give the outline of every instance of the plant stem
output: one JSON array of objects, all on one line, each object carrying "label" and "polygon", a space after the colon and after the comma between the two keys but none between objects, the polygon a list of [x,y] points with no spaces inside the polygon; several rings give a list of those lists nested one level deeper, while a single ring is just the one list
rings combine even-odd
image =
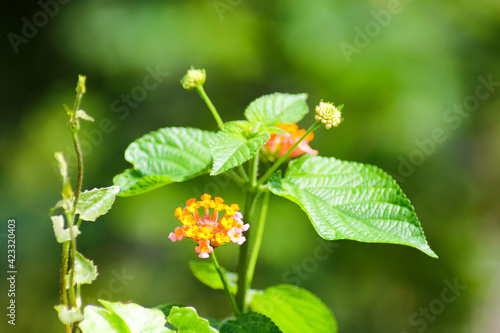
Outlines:
[{"label": "plant stem", "polygon": [[254,230],[252,231],[254,240],[251,245],[250,256],[248,263],[247,272],[248,286],[250,287],[252,281],[259,252],[262,241],[263,233],[265,227],[265,223],[270,193],[268,190],[263,195],[261,206],[261,208],[258,219],[253,226]]},{"label": "plant stem", "polygon": [[229,177],[239,185],[242,186],[244,186],[246,183],[235,171],[231,169],[226,172],[227,176]]},{"label": "plant stem", "polygon": [[221,130],[223,129],[224,125],[215,107],[205,92],[203,86],[197,86],[196,89],[197,90],[201,97],[205,102],[210,110],[218,125]]},{"label": "plant stem", "polygon": [[78,163],[78,171],[76,187],[75,194],[74,205],[75,209],[79,199],[79,198],[83,181],[83,157],[82,155],[77,132],[73,132],[73,141]]},{"label": "plant stem", "polygon": [[280,157],[277,162],[275,162],[271,168],[267,170],[267,171],[261,179],[257,182],[255,186],[257,187],[261,185],[267,181],[274,173],[279,167],[290,155],[300,143],[304,140],[307,135],[311,133],[318,128],[322,124],[320,121],[316,121],[305,133],[285,154]]},{"label": "plant stem", "polygon": [[250,184],[252,187],[253,189],[256,185],[257,177],[258,173],[259,159],[259,151],[257,151],[252,161],[252,163],[250,167]]},{"label": "plant stem", "polygon": [[242,178],[246,181],[244,182],[248,182],[249,180],[248,176],[245,170],[241,164],[238,167],[240,173]]},{"label": "plant stem", "polygon": [[243,314],[246,310],[246,297],[247,291],[250,286],[250,280],[248,274],[249,263],[251,254],[250,252],[252,248],[251,244],[253,241],[253,228],[256,228],[253,224],[253,212],[254,204],[257,194],[257,193],[248,189],[246,191],[246,197],[244,210],[243,221],[250,224],[250,228],[246,232],[246,241],[241,245],[239,254],[238,265],[238,288],[236,297],[236,301],[239,309]]},{"label": "plant stem", "polygon": [[217,271],[222,282],[226,293],[227,294],[232,306],[236,316],[239,316],[241,313],[229,289],[229,285],[225,274],[222,270],[217,260],[214,252],[212,252],[211,256],[212,262],[216,270]]},{"label": "plant stem", "polygon": [[68,301],[66,289],[66,275],[68,267],[68,263],[69,251],[70,242],[66,240],[63,244],[62,256],[61,261],[60,287],[60,292],[61,304],[67,306],[68,306]]}]

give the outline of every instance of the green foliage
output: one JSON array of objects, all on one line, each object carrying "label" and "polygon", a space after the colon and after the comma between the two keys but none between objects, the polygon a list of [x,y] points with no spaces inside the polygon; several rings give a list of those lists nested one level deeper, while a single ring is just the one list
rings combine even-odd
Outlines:
[{"label": "green foliage", "polygon": [[212,168],[212,175],[217,175],[221,173],[244,163],[253,157],[259,150],[269,139],[269,133],[266,132],[254,134],[247,133],[244,129],[237,125],[226,125],[223,130],[217,133],[213,142],[210,146],[214,160],[214,164]]},{"label": "green foliage", "polygon": [[166,322],[164,315],[160,310],[154,309],[147,309],[133,303],[125,304],[118,302],[111,302],[99,300],[106,309],[91,305],[86,306],[84,312],[85,319],[79,325],[83,333],[154,333],[173,332],[164,326]]},{"label": "green foliage", "polygon": [[268,317],[285,333],[322,332],[334,333],[338,331],[336,321],[333,315],[326,305],[316,296],[307,290],[291,285],[279,285],[268,288],[263,292],[255,294],[252,299],[250,305],[253,310],[263,314]]},{"label": "green foliage", "polygon": [[[98,274],[97,270],[97,266],[94,265],[93,261],[86,258],[81,254],[75,250],[74,276],[73,279],[73,285],[80,284],[90,284],[97,278]],[[66,279],[67,289],[69,282],[69,272]]]},{"label": "green foliage", "polygon": [[175,306],[172,308],[168,317],[168,322],[172,324],[176,329],[177,327],[179,333],[209,333],[218,332],[214,328],[210,327],[208,320],[199,317],[196,311],[193,307],[184,307],[180,308]]},{"label": "green foliage", "polygon": [[129,333],[130,331],[126,323],[116,314],[100,307],[92,305],[87,305],[84,310],[84,319],[79,326],[83,333]]},{"label": "green foliage", "polygon": [[164,128],[146,135],[130,144],[125,153],[125,159],[134,165],[134,170],[127,170],[113,179],[114,183],[120,186],[122,196],[139,194],[173,182],[181,182],[195,177],[208,171],[212,161],[212,157],[209,146],[215,137],[215,133],[191,128],[177,128]]},{"label": "green foliage", "polygon": [[117,175],[113,178],[113,182],[119,186],[121,190],[118,196],[131,196],[141,194],[145,192],[149,191],[167,184],[172,183],[171,177],[165,176],[147,176],[142,174],[139,170],[131,169],[127,169],[122,173]]},{"label": "green foliage", "polygon": [[185,307],[185,305],[184,304],[176,303],[167,303],[169,304],[165,304],[157,306],[156,309],[158,309],[163,312],[164,315],[167,319],[171,311],[174,306],[179,307]]},{"label": "green foliage", "polygon": [[295,123],[301,120],[308,112],[308,107],[305,101],[307,98],[307,94],[297,94],[276,93],[263,96],[251,102],[245,111],[245,117],[254,124],[261,123],[266,126],[274,126],[281,123]]},{"label": "green foliage", "polygon": [[210,146],[211,151],[213,155],[214,163],[211,173],[212,175],[216,175],[242,164],[254,156],[261,147],[266,143],[270,136],[267,132],[259,133],[250,133],[243,127],[240,125],[245,125],[246,122],[238,122],[238,124],[226,124],[223,130],[218,132],[213,142]]},{"label": "green foliage", "polygon": [[414,247],[432,257],[437,257],[427,243],[422,228],[412,205],[394,179],[377,167],[353,162],[342,161],[332,158],[313,156],[306,156],[291,162],[285,176],[281,178],[279,173],[275,174],[270,181],[270,189],[274,194],[282,196],[296,203],[306,212],[319,235],[323,238],[331,240],[338,239],[349,239],[364,242],[380,242],[406,245]]},{"label": "green foliage", "polygon": [[235,320],[229,320],[223,324],[220,330],[220,333],[278,333],[282,332],[273,322],[271,319],[262,314],[255,312],[249,312],[242,315]]},{"label": "green foliage", "polygon": [[55,216],[51,216],[51,219],[53,223],[53,228],[56,238],[57,242],[62,243],[63,243],[72,239],[76,238],[76,236],[80,234],[80,231],[77,226],[72,226],[70,230],[70,228],[64,228],[64,217],[61,215],[57,215]]},{"label": "green foliage", "polygon": [[79,214],[79,218],[86,221],[94,221],[100,216],[106,214],[111,207],[114,202],[116,196],[120,190],[119,186],[112,186],[104,188],[97,188],[90,190],[82,192],[78,201],[76,209],[76,213]]},{"label": "green foliage", "polygon": [[72,324],[79,321],[83,320],[83,316],[79,311],[79,309],[75,307],[70,309],[65,305],[60,304],[54,307],[58,313],[59,320],[64,324]]},{"label": "green foliage", "polygon": [[[224,290],[223,284],[216,270],[212,264],[206,262],[194,261],[189,262],[190,268],[194,276],[201,282],[213,289],[220,290]],[[229,284],[229,289],[231,293],[236,294],[237,288],[237,274],[231,272],[227,272],[226,268],[220,267],[226,276],[227,280]]]}]

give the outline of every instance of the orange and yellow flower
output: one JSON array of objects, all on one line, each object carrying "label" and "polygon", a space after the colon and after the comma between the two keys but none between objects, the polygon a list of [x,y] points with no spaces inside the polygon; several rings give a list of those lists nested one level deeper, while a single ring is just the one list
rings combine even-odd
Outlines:
[{"label": "orange and yellow flower", "polygon": [[[174,215],[183,224],[182,227],[177,227],[174,232],[170,233],[169,238],[173,242],[182,240],[184,237],[193,239],[199,244],[194,248],[201,258],[208,258],[209,254],[213,252],[213,247],[232,242],[241,245],[246,239],[243,232],[248,230],[250,224],[245,224],[242,220],[242,215],[237,204],[226,205],[221,197],[215,197],[213,201],[211,196],[207,194],[203,194],[200,202],[193,198],[188,200],[184,208],[178,207],[175,211]],[[199,208],[202,208],[202,215],[199,214]],[[220,213],[224,211],[224,216]],[[212,208],[212,214],[209,213]]]},{"label": "orange and yellow flower", "polygon": [[[303,129],[299,129],[296,124],[278,124],[277,127],[287,132],[287,134],[278,134],[280,133],[271,134],[270,138],[262,149],[265,156],[272,162],[276,161],[280,157],[286,153],[307,131]],[[313,155],[317,155],[318,151],[314,150],[309,146],[309,142],[314,139],[314,134],[310,132],[306,137],[291,153],[290,158],[298,157],[306,153]]]}]

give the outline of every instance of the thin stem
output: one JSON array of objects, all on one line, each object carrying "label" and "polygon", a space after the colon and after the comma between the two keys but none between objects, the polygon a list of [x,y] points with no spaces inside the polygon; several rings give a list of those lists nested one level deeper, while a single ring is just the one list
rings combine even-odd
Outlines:
[{"label": "thin stem", "polygon": [[73,141],[77,157],[78,165],[78,171],[76,187],[75,194],[74,205],[75,209],[79,199],[79,198],[83,181],[83,157],[82,155],[77,132],[73,132]]},{"label": "thin stem", "polygon": [[313,124],[297,142],[282,156],[273,165],[256,184],[256,187],[260,186],[268,180],[285,160],[286,160],[299,144],[304,140],[307,135],[311,133],[319,127],[322,123],[318,120],[317,122]]},{"label": "thin stem", "polygon": [[257,151],[253,159],[252,163],[250,167],[250,185],[255,188],[257,179],[259,162],[259,151]]},{"label": "thin stem", "polygon": [[246,297],[247,291],[250,286],[248,276],[248,270],[250,257],[251,243],[253,239],[252,232],[253,234],[253,218],[252,220],[254,204],[257,194],[253,191],[247,190],[244,210],[243,221],[251,225],[246,234],[246,241],[240,247],[238,263],[238,288],[236,297],[236,301],[239,309],[243,314],[246,309]]},{"label": "thin stem", "polygon": [[223,129],[224,125],[215,107],[205,92],[203,86],[198,85],[196,88],[198,92],[207,105],[221,130]]},{"label": "thin stem", "polygon": [[212,262],[223,284],[224,288],[225,291],[230,301],[236,316],[239,316],[241,313],[229,289],[229,285],[225,274],[222,270],[217,260],[214,252],[212,252],[211,256]]},{"label": "thin stem", "polygon": [[235,171],[231,169],[232,170],[228,170],[226,173],[229,177],[239,185],[242,186],[246,183],[245,182]]},{"label": "thin stem", "polygon": [[248,182],[249,180],[248,176],[245,170],[241,164],[238,167],[240,173],[242,178],[243,178],[245,182]]},{"label": "thin stem", "polygon": [[250,257],[248,263],[247,273],[248,285],[250,286],[252,281],[259,252],[262,241],[263,234],[267,212],[270,193],[269,191],[266,191],[263,196],[262,201],[260,213],[257,221],[253,223],[253,228],[254,228],[252,237],[254,238],[254,242],[251,244]]},{"label": "thin stem", "polygon": [[61,304],[67,306],[68,306],[68,301],[66,289],[66,274],[68,269],[68,265],[69,249],[70,243],[69,241],[65,241],[64,243],[63,241],[63,246],[61,262],[60,286],[60,292]]},{"label": "thin stem", "polygon": [[[74,218],[74,214],[68,214],[65,214],[68,225],[71,240],[64,243],[70,243],[69,251],[70,265],[69,277],[68,286],[68,291],[69,303],[70,307],[76,307],[76,302],[75,293],[73,285],[74,277],[75,258],[76,246],[76,241],[75,237],[73,233]],[[68,273],[65,271],[65,275]]]}]

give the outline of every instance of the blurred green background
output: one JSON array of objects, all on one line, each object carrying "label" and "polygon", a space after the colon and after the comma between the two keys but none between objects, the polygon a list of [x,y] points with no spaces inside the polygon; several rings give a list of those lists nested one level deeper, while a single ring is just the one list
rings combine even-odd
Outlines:
[{"label": "blurred green background", "polygon": [[[130,142],[159,127],[189,126],[216,131],[216,125],[202,100],[194,93],[183,90],[179,82],[189,65],[208,70],[205,88],[225,121],[241,119],[243,110],[254,98],[273,92],[308,93],[311,110],[321,99],[345,104],[345,121],[334,131],[319,130],[310,145],[324,156],[375,164],[394,175],[415,206],[431,247],[441,257],[435,261],[415,249],[402,246],[339,241],[326,261],[311,260],[321,241],[300,209],[284,199],[273,197],[254,285],[255,289],[292,281],[318,295],[335,313],[341,332],[429,332],[500,332],[500,191],[500,3],[496,0],[388,1],[384,0],[338,1],[140,1],[73,1],[65,3],[43,1],[5,3],[0,15],[4,34],[1,51],[0,209],[1,215],[1,332],[62,332],[54,307],[58,302],[58,284],[61,247],[55,240],[47,211],[60,199],[60,179],[54,167],[54,151],[63,151],[71,162],[74,157],[62,103],[73,104],[78,73],[88,76],[83,108],[97,120],[83,125],[86,189],[111,185],[113,176],[129,166],[122,155]],[[242,194],[224,179],[205,176],[184,183],[171,185],[137,197],[118,198],[110,213],[93,223],[84,223],[78,249],[98,265],[100,274],[96,282],[83,288],[85,303],[95,303],[97,297],[115,301],[131,301],[150,307],[170,301],[196,306],[201,315],[222,318],[231,311],[223,293],[205,287],[191,276],[187,262],[197,259],[190,242],[171,243],[166,236],[178,225],[172,212],[187,199],[205,191],[242,204]],[[17,220],[17,326],[6,325],[6,227],[8,218]],[[235,269],[237,246],[227,246],[220,250],[219,262],[230,269]],[[150,71],[161,71],[155,88],[143,89],[143,81]],[[449,283],[464,286],[451,301],[446,289]],[[310,114],[299,125],[307,128],[314,118]]]}]

